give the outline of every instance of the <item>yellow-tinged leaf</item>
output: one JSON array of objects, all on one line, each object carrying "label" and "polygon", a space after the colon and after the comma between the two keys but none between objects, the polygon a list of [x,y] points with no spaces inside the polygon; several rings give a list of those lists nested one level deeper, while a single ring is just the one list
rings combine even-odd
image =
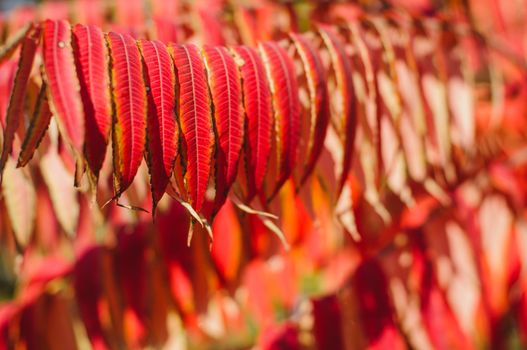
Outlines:
[{"label": "yellow-tinged leaf", "polygon": [[33,182],[28,174],[24,171],[15,169],[15,161],[9,157],[4,170],[4,180],[2,183],[2,192],[6,207],[8,216],[10,220],[17,242],[24,247],[29,243],[35,222],[36,206],[36,192]]},{"label": "yellow-tinged leaf", "polygon": [[75,236],[79,215],[79,204],[77,192],[72,185],[74,176],[66,168],[55,148],[50,148],[48,152],[43,156],[40,162],[40,169],[49,192],[55,213],[59,222],[66,233],[71,236]]}]

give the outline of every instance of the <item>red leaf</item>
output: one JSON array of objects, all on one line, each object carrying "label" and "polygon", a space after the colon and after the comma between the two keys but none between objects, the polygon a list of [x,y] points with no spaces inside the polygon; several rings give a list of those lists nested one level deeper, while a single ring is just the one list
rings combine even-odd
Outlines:
[{"label": "red leaf", "polygon": [[81,95],[84,108],[86,128],[86,143],[85,148],[86,160],[93,174],[97,177],[104,160],[111,126],[111,106],[108,71],[108,56],[107,49],[102,31],[97,26],[92,26],[76,25],[73,30],[75,56],[81,91]]},{"label": "red leaf", "polygon": [[270,107],[270,96],[266,80],[264,67],[261,59],[255,50],[249,47],[241,46],[234,49],[234,53],[244,62],[240,69],[240,73],[242,81],[243,105],[247,119],[246,146],[246,150],[249,190],[248,197],[249,201],[255,193],[261,189],[267,168],[271,144],[271,131],[273,123]]},{"label": "red leaf", "polygon": [[17,167],[25,166],[33,156],[36,149],[39,145],[47,130],[52,116],[46,96],[47,87],[44,81],[40,90],[33,113],[28,130],[26,133],[18,159]]},{"label": "red leaf", "polygon": [[293,63],[285,50],[273,42],[266,42],[260,45],[260,49],[263,56],[271,88],[274,112],[276,121],[275,128],[278,142],[276,146],[278,154],[279,173],[275,188],[271,194],[270,198],[272,198],[291,174],[296,161],[298,147],[300,134],[300,105],[298,95],[298,89],[294,73],[294,68]]},{"label": "red leaf", "polygon": [[29,78],[32,68],[35,55],[40,38],[41,31],[40,27],[34,27],[27,35],[23,42],[17,70],[14,81],[6,117],[6,124],[3,136],[4,141],[0,161],[0,181],[8,157],[12,150],[15,133],[18,128],[20,120],[23,118],[23,111],[26,92]]},{"label": "red leaf", "polygon": [[76,75],[73,52],[71,45],[71,29],[69,23],[64,20],[53,21],[49,20],[44,22],[44,45],[43,52],[45,69],[50,95],[51,107],[57,117],[59,125],[63,134],[72,145],[78,154],[81,154],[84,145],[85,133],[84,119],[79,89],[79,82]]},{"label": "red leaf", "polygon": [[244,116],[241,111],[240,78],[236,64],[232,56],[222,47],[205,46],[203,51],[207,67],[211,94],[214,107],[214,111],[215,123],[218,135],[218,143],[216,183],[216,203],[220,205],[223,204],[229,190],[236,177],[238,168],[238,162],[243,140]]},{"label": "red leaf", "polygon": [[210,173],[210,166],[214,143],[214,135],[212,129],[212,123],[210,107],[210,98],[206,82],[205,69],[196,46],[191,44],[188,45],[172,45],[174,62],[176,67],[179,86],[179,116],[187,153],[187,170],[186,175],[187,185],[191,195],[191,203],[197,212],[201,209],[204,199]]},{"label": "red leaf", "polygon": [[290,35],[303,64],[309,92],[310,104],[310,124],[309,137],[306,156],[307,162],[304,167],[300,182],[296,187],[301,186],[313,170],[323,148],[324,141],[329,121],[329,102],[328,93],[324,68],[320,57],[314,46],[303,36],[299,34],[293,33]]},{"label": "red leaf", "polygon": [[0,65],[0,124],[4,131],[6,124],[6,116],[10,98],[11,92],[13,88],[14,82],[14,78],[16,74],[18,63],[16,59],[10,59]]},{"label": "red leaf", "polygon": [[337,85],[337,93],[340,94],[339,100],[342,101],[342,105],[338,107],[336,119],[338,131],[343,140],[344,146],[344,156],[341,175],[338,189],[338,193],[340,193],[345,183],[351,168],[356,130],[356,98],[353,85],[351,61],[348,59],[343,42],[338,37],[336,33],[330,27],[324,26],[320,26],[319,31],[323,40],[329,51]]},{"label": "red leaf", "polygon": [[173,62],[165,45],[159,41],[150,41],[142,40],[140,44],[141,51],[144,61],[148,85],[150,89],[148,96],[147,145],[148,162],[151,176],[151,184],[154,208],[163,195],[173,170],[178,148],[179,130],[176,123],[175,110],[175,76]]},{"label": "red leaf", "polygon": [[140,164],[145,146],[146,130],[146,115],[147,111],[146,96],[146,90],[143,77],[140,54],[133,38],[129,35],[110,32],[107,37],[111,53],[112,63],[112,81],[115,109],[115,117],[113,127],[113,147],[114,169],[116,181],[116,196],[120,195],[128,188],[136,174]]}]

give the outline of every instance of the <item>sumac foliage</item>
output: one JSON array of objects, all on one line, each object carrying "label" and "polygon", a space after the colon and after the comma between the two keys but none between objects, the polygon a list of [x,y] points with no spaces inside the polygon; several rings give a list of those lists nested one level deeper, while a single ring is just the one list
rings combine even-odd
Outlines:
[{"label": "sumac foliage", "polygon": [[0,122],[1,126],[0,281],[0,349],[25,348],[160,348],[360,349],[364,348],[469,349],[479,347],[527,346],[527,258],[526,202],[527,90],[526,3],[521,1],[427,1],[308,2],[113,0],[43,1],[40,5],[19,7],[0,17]]}]

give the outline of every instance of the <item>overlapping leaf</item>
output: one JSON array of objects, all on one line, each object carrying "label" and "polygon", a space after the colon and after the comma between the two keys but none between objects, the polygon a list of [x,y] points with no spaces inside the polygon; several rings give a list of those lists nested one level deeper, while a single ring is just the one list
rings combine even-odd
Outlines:
[{"label": "overlapping leaf", "polygon": [[342,139],[345,149],[338,188],[338,194],[341,191],[350,171],[354,146],[356,127],[356,100],[352,78],[352,69],[350,61],[347,57],[344,45],[332,28],[325,26],[320,26],[319,31],[326,46],[327,46],[331,59],[332,65],[336,79],[337,86],[338,100],[341,104],[335,109],[337,124],[337,129]]},{"label": "overlapping leaf", "polygon": [[16,59],[11,59],[3,63],[0,67],[0,124],[4,130],[5,129],[6,121],[6,116],[12,90],[14,82],[14,78],[16,74],[18,63]]},{"label": "overlapping leaf", "polygon": [[291,174],[296,162],[300,133],[300,107],[297,83],[295,79],[293,62],[284,49],[274,42],[265,42],[260,45],[260,50],[264,60],[272,94],[272,102],[275,118],[277,161],[279,172],[275,187],[272,191],[270,197],[273,197]]},{"label": "overlapping leaf", "polygon": [[447,134],[449,122],[448,121],[448,113],[446,101],[446,93],[445,88],[438,76],[437,68],[434,64],[436,55],[434,42],[437,38],[436,34],[429,36],[429,35],[421,22],[415,22],[411,34],[412,52],[415,58],[416,66],[420,79],[420,91],[423,97],[425,110],[427,137],[427,145],[426,149],[429,162],[434,165],[440,165],[445,167],[448,161],[450,145]]},{"label": "overlapping leaf", "polygon": [[40,27],[33,27],[27,34],[23,41],[22,48],[12,90],[9,104],[6,116],[6,123],[3,136],[3,146],[0,158],[0,183],[3,169],[12,150],[15,133],[19,126],[19,124],[23,117],[24,102],[29,78],[31,73],[35,56],[40,39],[41,30]]},{"label": "overlapping leaf", "polygon": [[200,56],[197,46],[190,44],[188,45],[175,45],[171,46],[174,62],[176,67],[179,87],[179,112],[180,124],[183,135],[187,157],[186,162],[186,180],[191,199],[191,203],[196,211],[201,211],[210,174],[210,168],[214,142],[214,136],[212,128],[212,119],[210,105],[210,100],[205,72],[205,68]]},{"label": "overlapping leaf", "polygon": [[116,196],[120,196],[131,184],[140,165],[145,147],[146,131],[146,116],[147,112],[146,89],[143,79],[143,72],[140,54],[133,38],[129,35],[110,32],[107,37],[111,53],[112,65],[112,83],[115,114],[113,122],[113,152],[114,174],[116,183],[115,190]]},{"label": "overlapping leaf", "polygon": [[266,172],[271,146],[271,135],[273,124],[273,118],[271,114],[270,97],[270,92],[266,81],[265,70],[261,58],[254,49],[244,46],[240,46],[233,50],[235,54],[242,62],[240,69],[240,73],[242,80],[243,105],[247,121],[247,125],[245,135],[245,144],[247,164],[249,192],[247,198],[250,199],[261,189]]},{"label": "overlapping leaf", "polygon": [[168,183],[173,170],[178,149],[179,131],[176,121],[175,110],[176,103],[175,96],[175,80],[174,65],[166,46],[158,41],[151,41],[141,40],[140,46],[146,72],[147,84],[149,86],[148,101],[147,140],[147,155],[151,178],[151,185],[153,196],[153,203],[154,207],[162,196]]},{"label": "overlapping leaf", "polygon": [[377,117],[379,121],[380,133],[380,145],[383,174],[390,189],[396,193],[404,202],[412,203],[411,195],[406,183],[407,178],[406,164],[401,146],[400,123],[402,107],[401,96],[396,86],[398,79],[395,67],[395,55],[393,47],[385,32],[382,20],[374,18],[363,23],[361,30],[362,36],[369,51],[376,78],[375,83],[377,102]]},{"label": "overlapping leaf", "polygon": [[74,49],[81,94],[84,109],[86,134],[85,154],[88,165],[93,174],[97,177],[104,161],[111,125],[111,115],[110,80],[108,75],[109,59],[106,45],[102,31],[96,26],[76,25],[73,29]]},{"label": "overlapping leaf", "polygon": [[464,50],[454,29],[444,28],[440,34],[440,58],[444,73],[443,72],[448,98],[448,103],[452,121],[451,133],[452,142],[462,146],[469,153],[474,146],[475,133],[473,100],[474,96],[472,84],[473,77],[470,76],[471,71],[467,64],[467,58],[461,54],[461,50]]},{"label": "overlapping leaf", "polygon": [[12,57],[12,56],[21,43],[25,40],[27,36],[34,28],[34,24],[30,22],[27,23],[21,28],[4,43],[0,48],[0,64],[4,63],[7,60]]},{"label": "overlapping leaf", "polygon": [[35,187],[31,178],[27,172],[20,172],[16,171],[14,160],[9,158],[6,165],[5,174],[6,179],[2,183],[1,189],[8,215],[11,222],[14,233],[17,240],[20,245],[25,246],[29,243],[35,225],[36,207],[36,192]]},{"label": "overlapping leaf", "polygon": [[203,51],[208,74],[210,90],[214,107],[214,116],[218,139],[218,148],[216,158],[216,204],[222,205],[229,190],[236,177],[238,170],[238,162],[243,142],[244,117],[241,107],[241,92],[239,71],[233,58],[224,47],[204,46]]},{"label": "overlapping leaf", "polygon": [[[194,333],[208,333],[218,340],[247,324],[240,305],[247,308],[259,324],[268,325],[275,321],[277,310],[287,316],[283,327],[263,326],[259,345],[304,347],[304,335],[312,336],[309,346],[330,347],[412,348],[449,347],[469,348],[473,339],[467,330],[475,330],[481,345],[487,343],[499,348],[500,342],[510,340],[500,334],[502,321],[513,322],[512,318],[526,309],[512,309],[518,300],[523,303],[524,295],[509,292],[527,290],[520,271],[519,257],[524,250],[516,249],[526,227],[520,214],[524,212],[524,135],[514,139],[508,137],[512,132],[498,123],[500,134],[487,135],[480,116],[489,112],[484,108],[468,114],[466,106],[454,105],[453,98],[467,101],[466,87],[446,83],[466,79],[459,58],[450,47],[421,33],[394,50],[374,31],[365,33],[365,22],[371,22],[371,15],[353,18],[357,4],[315,4],[315,8],[337,10],[351,25],[338,30],[327,28],[342,42],[338,51],[324,39],[321,46],[319,37],[312,41],[317,49],[312,50],[295,33],[293,42],[280,42],[281,48],[290,45],[282,57],[288,61],[295,51],[300,61],[292,78],[300,77],[300,87],[290,91],[301,101],[308,126],[300,129],[301,160],[294,165],[304,177],[310,172],[305,166],[315,163],[317,148],[334,141],[335,149],[327,147],[324,151],[338,153],[339,165],[345,164],[348,156],[350,175],[336,181],[322,172],[333,154],[325,154],[318,160],[318,177],[311,182],[312,203],[304,203],[306,197],[296,196],[292,181],[287,181],[278,202],[270,203],[269,210],[280,210],[280,224],[295,254],[274,254],[279,252],[271,239],[261,239],[268,231],[255,215],[247,221],[229,201],[213,225],[221,244],[212,248],[212,260],[208,260],[207,237],[199,234],[190,251],[183,243],[189,226],[187,211],[178,203],[162,202],[155,227],[143,221],[142,215],[125,211],[105,210],[108,231],[118,225],[116,246],[103,245],[104,274],[94,269],[94,275],[75,287],[87,334],[94,348],[122,344],[125,347],[155,346],[166,340],[164,325],[170,327],[169,344],[182,333],[174,330],[185,326],[190,343],[195,341]],[[215,85],[219,80],[207,55],[200,57],[201,47],[183,46],[193,52],[182,51],[184,55],[173,73],[162,74],[165,59],[146,50],[164,47],[155,42],[142,41],[143,63],[139,59],[139,73],[131,73],[121,64],[121,73],[113,66],[114,101],[117,109],[114,124],[120,138],[113,139],[119,167],[115,168],[117,182],[122,184],[122,160],[126,152],[130,153],[139,130],[134,130],[132,117],[139,111],[144,114],[143,128],[146,136],[142,138],[141,150],[146,139],[155,202],[163,193],[164,183],[171,174],[173,161],[165,161],[166,152],[172,152],[172,143],[166,148],[162,140],[182,140],[181,163],[187,169],[185,182],[177,183],[181,192],[190,193],[192,204],[196,207],[203,193],[202,216],[207,210],[206,205],[222,190],[220,175],[237,166],[222,165],[222,121],[233,121],[229,113],[221,111],[233,95]],[[71,157],[55,129],[50,128],[50,142],[40,159],[40,167],[31,169],[34,179],[17,176],[9,159],[3,186],[5,201],[0,204],[3,213],[0,226],[19,235],[18,243],[27,241],[33,227],[30,220],[34,216],[32,188],[36,186],[38,208],[35,238],[17,269],[32,268],[32,247],[40,248],[42,231],[60,231],[58,221],[64,231],[77,235],[80,247],[97,231],[86,215],[85,195],[71,188]],[[236,48],[232,52],[241,72],[233,81],[241,82],[242,100],[236,102],[250,119],[239,150],[248,154],[245,170],[249,170],[252,193],[262,194],[274,189],[254,185],[265,177],[274,185],[280,179],[282,168],[275,173],[276,162],[284,159],[284,126],[292,125],[290,107],[280,103],[288,100],[276,90],[287,91],[289,81],[283,76],[293,70],[269,63],[276,43],[262,49],[267,63],[268,79],[257,54],[250,48]],[[432,177],[444,178],[441,170],[441,141],[432,140],[440,134],[450,137],[456,174],[468,175],[464,185],[448,180],[439,183],[448,186],[447,200],[453,200],[447,216],[459,218],[468,231],[458,235],[466,236],[466,246],[472,246],[481,276],[471,273],[464,262],[470,250],[459,249],[459,239],[453,245],[427,243],[419,227],[445,210],[424,192],[422,184]],[[38,345],[39,339],[33,334],[34,319],[50,321],[49,324],[73,324],[60,321],[67,304],[62,293],[38,297],[38,304],[25,301],[14,309],[0,309],[1,344]],[[406,209],[394,192],[394,173],[389,165],[404,150],[407,159],[416,141],[403,139],[405,128],[417,128],[412,99],[421,101],[423,86],[430,84],[425,94],[430,122],[417,133],[427,142],[422,149],[436,158],[423,159],[424,166],[412,176],[412,194],[423,195],[425,204]],[[357,100],[358,143],[345,131],[352,114],[334,113],[330,132],[324,137],[322,91],[329,86],[331,93],[328,98],[339,113],[343,106]],[[26,136],[32,141],[26,148],[30,154],[44,133],[46,105],[44,84]],[[524,75],[520,83],[508,86],[503,100],[508,102],[512,95],[518,103],[506,107],[521,120],[525,112]],[[180,123],[187,134],[177,135],[179,119],[174,120],[174,134],[161,132],[165,102],[188,118]],[[496,199],[488,196],[489,191],[507,192],[507,198],[498,199],[512,209],[499,215],[500,230],[494,230],[484,219],[494,209]],[[342,241],[343,217],[356,214],[361,243],[350,245]],[[339,291],[325,300],[313,302],[312,308],[303,301],[297,306],[298,292],[307,287],[319,292]],[[271,35],[273,18],[259,18],[273,12],[258,12],[252,37]],[[242,305],[214,287],[225,282],[230,286],[250,290]],[[145,202],[146,184],[137,177],[127,194],[134,202],[138,197],[141,204],[151,205],[148,199]],[[150,259],[149,228],[162,228],[159,238],[161,259]],[[40,84],[39,76],[30,77],[26,103],[29,114],[34,104],[33,98]],[[170,288],[181,319],[167,318],[166,287]],[[84,77],[77,58],[77,72],[85,112],[92,97],[99,98],[99,90],[86,98],[82,93]],[[490,79],[478,71],[477,78],[485,82],[476,97],[487,104]],[[407,69],[415,75],[412,82],[401,83],[397,60],[408,64]],[[345,182],[340,198],[349,198],[345,205],[335,204],[330,198],[336,192],[332,186]],[[502,174],[520,162],[522,172],[515,181],[510,181],[510,174]],[[65,16],[63,5],[46,7],[44,14]],[[57,245],[59,235],[44,244],[43,253]],[[75,272],[76,279],[97,262],[86,260],[86,267]],[[473,151],[475,162],[455,162]],[[486,169],[475,176],[466,170],[475,166]],[[347,95],[342,92],[342,81],[355,89]],[[274,106],[277,118],[276,132],[271,132],[274,122],[271,113]],[[133,95],[140,88],[143,101],[138,105]],[[326,73],[314,63],[319,53]],[[389,226],[377,206],[393,219]],[[479,328],[499,330],[487,337]],[[443,230],[433,227],[426,240]],[[313,328],[307,327],[302,320],[313,318]],[[46,210],[48,191],[54,206]],[[486,237],[499,249],[487,249]],[[127,14],[134,15],[132,10],[142,1],[134,1]],[[122,278],[111,278],[111,271],[119,271]],[[500,264],[495,258],[509,257],[506,264]],[[140,164],[143,151],[133,151]],[[111,76],[103,69],[102,78],[108,82]],[[458,293],[459,289],[471,285],[470,292]],[[215,168],[214,181],[209,180],[210,169]],[[393,102],[401,96],[402,110]],[[412,31],[411,28],[398,28],[405,35]],[[511,150],[503,146],[504,141],[515,145]],[[525,336],[527,327],[514,328]],[[500,170],[486,171],[498,162]],[[357,147],[360,159],[356,163],[353,158]],[[165,91],[165,77],[173,86]],[[272,259],[252,259],[255,256],[272,256]],[[274,96],[270,99],[267,85],[270,84]],[[227,137],[227,146],[238,145]],[[269,154],[269,148],[275,147],[278,154]],[[266,169],[268,158],[271,158],[271,171]],[[410,222],[412,233],[403,232]],[[438,254],[437,246],[450,254]],[[15,327],[22,326],[19,340]],[[138,219],[142,222],[136,226],[128,225]],[[126,81],[128,86],[117,86],[117,82]],[[135,49],[137,42],[125,39]],[[500,150],[500,159],[490,157]],[[433,84],[444,84],[440,92]],[[220,251],[230,248],[226,258]],[[82,290],[95,282],[93,290]],[[185,174],[177,167],[176,177]],[[126,16],[114,16],[127,23]],[[276,282],[288,282],[282,289]],[[480,153],[482,144],[490,149]],[[308,85],[307,96],[301,84]],[[164,275],[170,286],[163,286]],[[413,62],[414,50],[419,64]],[[343,66],[350,64],[352,74]],[[267,154],[257,148],[266,146]],[[109,174],[104,166],[101,176]],[[160,183],[154,175],[161,172]],[[126,114],[118,109],[126,105]],[[195,146],[187,142],[195,137]],[[119,1],[119,6],[126,6],[126,1]],[[253,266],[244,270],[245,262]],[[159,122],[157,131],[151,125]],[[209,268],[215,263],[217,272]],[[290,25],[296,24],[292,15]]]},{"label": "overlapping leaf", "polygon": [[[203,209],[203,202],[214,203],[213,213],[218,211],[236,178],[240,154],[245,153],[244,162],[247,185],[246,202],[258,194],[272,198],[297,167],[300,187],[313,170],[324,145],[337,158],[338,184],[335,192],[339,194],[346,185],[358,180],[357,189],[364,188],[369,202],[378,208],[385,193],[382,183],[385,179],[378,174],[382,169],[388,177],[393,173],[383,168],[390,159],[386,154],[403,154],[402,147],[409,148],[405,142],[392,143],[387,151],[382,147],[399,138],[399,117],[408,123],[408,116],[399,116],[408,97],[396,107],[391,99],[400,96],[389,89],[398,88],[397,62],[407,59],[410,65],[415,42],[428,30],[420,27],[400,29],[414,36],[395,50],[388,35],[366,18],[338,31],[334,27],[320,25],[317,36],[291,34],[288,42],[263,42],[257,50],[243,45],[230,50],[220,46],[171,45],[168,49],[162,42],[142,40],[138,45],[132,37],[125,34],[109,33],[105,44],[103,32],[98,27],[77,25],[72,34],[66,21],[45,21],[43,56],[50,108],[55,113],[63,135],[74,147],[78,162],[81,149],[92,173],[96,176],[102,166],[111,126],[116,198],[132,184],[145,150],[150,172],[154,208],[164,193],[175,166],[176,184],[184,200],[188,200],[199,214],[210,213],[209,208]],[[19,165],[27,163],[44,134],[50,116],[45,99],[39,98],[38,110],[32,115]],[[445,71],[423,61],[422,55],[416,67],[416,75],[441,73]],[[353,163],[358,117],[360,121],[360,162]],[[434,128],[439,126],[435,119],[442,118],[429,112],[429,124]],[[331,137],[327,137],[331,101]],[[462,75],[456,60],[453,74]],[[389,178],[388,185],[393,192],[395,179]],[[424,181],[426,175],[414,176],[415,181]],[[342,210],[348,210],[354,203],[347,201]],[[348,176],[356,164],[357,176]],[[30,84],[38,86],[40,81],[37,76]],[[391,79],[388,86],[380,72]],[[301,128],[301,112],[307,119]],[[296,79],[299,75],[302,84],[299,89]],[[296,161],[301,148],[302,160]],[[442,59],[451,60],[449,52]],[[174,161],[181,153],[181,162]],[[264,180],[268,186],[262,192]],[[425,57],[433,57],[428,50]],[[293,61],[295,54],[299,62]]]},{"label": "overlapping leaf", "polygon": [[47,92],[47,87],[44,81],[38,96],[29,127],[26,133],[18,159],[17,167],[25,166],[33,156],[34,152],[38,147],[47,130],[52,116],[46,96]]},{"label": "overlapping leaf", "polygon": [[324,68],[320,56],[313,45],[308,41],[306,37],[300,34],[292,33],[291,36],[297,51],[302,61],[309,91],[310,104],[310,119],[309,134],[307,142],[307,159],[298,186],[301,186],[312,171],[321,153],[329,121],[329,99]]},{"label": "overlapping leaf", "polygon": [[[372,186],[378,186],[380,179],[381,155],[380,136],[379,137],[380,130],[379,121],[377,117],[377,94],[375,80],[375,74],[371,56],[361,34],[359,23],[354,22],[349,24],[348,28],[352,39],[357,51],[359,58],[358,62],[356,62],[355,69],[360,72],[364,77],[365,82],[364,93],[364,122],[361,123],[362,129],[365,133],[365,142],[362,143],[358,150],[360,158],[367,157],[371,163],[371,168],[368,172],[367,176],[372,177]],[[366,148],[372,148],[373,153],[366,150]],[[371,154],[365,155],[365,151]]]},{"label": "overlapping leaf", "polygon": [[423,181],[426,174],[426,166],[424,150],[424,137],[426,132],[423,102],[420,94],[418,78],[415,69],[415,62],[408,47],[409,43],[409,35],[402,30],[402,28],[398,28],[396,23],[390,22],[384,24],[384,22],[379,22],[381,30],[384,30],[387,39],[393,47],[394,55],[394,69],[397,76],[398,91],[400,92],[402,105],[400,125],[401,141],[404,151],[409,174],[414,180]]},{"label": "overlapping leaf", "polygon": [[57,118],[59,125],[64,136],[73,147],[78,155],[82,154],[85,137],[85,124],[80,95],[80,89],[79,80],[76,74],[73,51],[71,43],[72,39],[71,29],[69,23],[64,20],[58,20],[56,21],[48,20],[44,22],[43,45],[43,55],[45,71],[50,95],[51,108]]}]

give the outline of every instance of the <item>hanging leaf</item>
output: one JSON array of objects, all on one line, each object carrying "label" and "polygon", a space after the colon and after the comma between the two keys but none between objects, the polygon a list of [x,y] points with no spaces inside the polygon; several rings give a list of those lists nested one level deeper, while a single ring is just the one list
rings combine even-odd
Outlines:
[{"label": "hanging leaf", "polygon": [[36,205],[36,194],[35,187],[31,178],[26,172],[16,170],[14,161],[10,158],[6,165],[4,176],[5,180],[2,184],[2,194],[5,201],[6,210],[18,243],[24,247],[29,243],[35,223]]},{"label": "hanging leaf", "polygon": [[202,51],[205,59],[214,110],[215,123],[218,136],[218,149],[216,157],[216,206],[214,212],[222,205],[232,184],[236,177],[238,169],[238,162],[243,140],[244,116],[241,109],[240,75],[233,57],[222,47],[205,46]]},{"label": "hanging leaf", "polygon": [[7,111],[10,99],[11,93],[13,89],[14,81],[18,65],[18,60],[14,59],[11,59],[0,65],[0,125],[4,131],[6,127],[6,121]]},{"label": "hanging leaf", "polygon": [[40,27],[32,27],[24,39],[12,90],[6,117],[6,124],[3,136],[3,146],[0,158],[0,183],[2,180],[2,174],[7,160],[12,150],[15,133],[18,128],[20,121],[23,117],[23,112],[25,98],[28,82],[31,72],[35,55],[40,39],[41,30]]},{"label": "hanging leaf", "polygon": [[460,34],[443,24],[440,36],[439,55],[438,59],[443,65],[445,83],[447,90],[448,103],[452,121],[450,130],[452,142],[464,148],[465,152],[470,153],[474,146],[475,133],[474,116],[474,94],[472,84],[473,77],[470,76],[470,70],[467,66],[467,59],[464,53],[465,48],[461,44],[459,38]]},{"label": "hanging leaf", "polygon": [[84,108],[86,133],[85,154],[88,165],[93,175],[97,178],[105,157],[111,124],[111,111],[110,86],[108,71],[108,50],[101,29],[93,25],[87,26],[78,24],[73,29],[74,49],[81,96]]},{"label": "hanging leaf", "polygon": [[29,127],[26,133],[18,159],[17,167],[23,167],[30,161],[43,138],[48,127],[52,116],[46,96],[47,92],[47,87],[45,82],[43,82],[38,96]]},{"label": "hanging leaf", "polygon": [[369,51],[376,78],[375,83],[377,102],[377,115],[379,120],[382,170],[389,188],[398,195],[401,200],[408,205],[413,205],[413,199],[407,183],[407,167],[401,141],[400,124],[402,109],[402,97],[397,87],[398,77],[395,65],[395,54],[394,49],[386,34],[384,22],[379,18],[372,17],[362,22],[362,28],[361,32]]},{"label": "hanging leaf", "polygon": [[154,208],[163,195],[173,170],[178,148],[179,129],[176,122],[175,109],[176,102],[175,95],[175,75],[173,62],[165,45],[159,41],[149,41],[143,40],[139,43],[144,62],[147,84],[149,86],[148,101],[147,140],[147,157],[151,178],[151,186],[153,197],[153,204]]},{"label": "hanging leaf", "polygon": [[331,27],[320,25],[319,32],[329,52],[337,86],[337,94],[334,98],[341,102],[335,108],[336,119],[338,122],[337,127],[337,131],[342,139],[345,149],[337,194],[341,192],[350,171],[352,163],[355,135],[356,131],[356,100],[352,77],[352,69],[350,61],[347,57],[343,42],[338,37]]},{"label": "hanging leaf", "polygon": [[51,147],[41,159],[40,164],[40,172],[48,190],[56,217],[62,228],[71,238],[75,235],[77,228],[79,216],[79,203],[77,190],[71,185],[73,182],[73,175],[66,167],[56,147]]},{"label": "hanging leaf", "polygon": [[204,199],[210,173],[211,158],[213,153],[214,139],[210,107],[210,99],[206,80],[204,64],[201,60],[197,46],[191,44],[187,45],[171,45],[177,73],[179,88],[179,100],[178,111],[187,157],[186,185],[190,193],[191,203],[196,211],[200,212]]},{"label": "hanging leaf", "polygon": [[427,133],[425,149],[428,162],[434,166],[441,167],[448,171],[447,165],[450,151],[450,141],[447,134],[449,128],[446,89],[439,77],[438,71],[436,66],[437,32],[434,30],[427,31],[423,22],[419,21],[415,21],[411,29],[411,45],[412,53],[416,63],[416,67],[420,81],[419,88],[424,101],[426,128]]},{"label": "hanging leaf", "polygon": [[296,161],[300,134],[300,105],[298,95],[298,89],[294,74],[294,68],[292,60],[284,49],[274,42],[266,42],[259,45],[264,62],[272,93],[272,100],[275,117],[275,127],[277,138],[277,163],[279,167],[279,172],[275,187],[268,198],[270,199],[275,195],[291,174]]},{"label": "hanging leaf", "polygon": [[249,189],[246,200],[250,201],[257,192],[261,189],[267,169],[268,162],[271,145],[271,133],[273,125],[273,119],[271,114],[270,95],[265,76],[265,70],[262,60],[254,49],[244,46],[240,46],[233,49],[234,56],[241,61],[240,74],[242,81],[243,106],[247,120],[247,126],[245,134],[245,152],[247,160],[248,183]]},{"label": "hanging leaf", "polygon": [[140,54],[133,38],[129,35],[110,32],[107,37],[111,53],[112,65],[112,85],[115,110],[112,135],[115,184],[115,196],[119,197],[132,183],[141,162],[145,146],[146,132],[146,116],[147,112],[146,93]]},{"label": "hanging leaf", "polygon": [[16,50],[23,42],[31,31],[34,30],[34,23],[27,23],[15,33],[10,37],[8,39],[0,48],[0,64],[2,64],[7,60],[11,58]]},{"label": "hanging leaf", "polygon": [[409,33],[403,28],[399,27],[394,23],[390,21],[385,22],[377,21],[379,30],[383,30],[394,51],[394,68],[397,75],[397,89],[401,96],[402,107],[400,125],[401,142],[405,157],[410,177],[415,181],[422,182],[426,176],[426,163],[424,147],[424,137],[426,132],[425,125],[425,117],[422,97],[419,88],[419,82],[416,70],[415,62],[413,56],[408,48],[409,44]]},{"label": "hanging leaf", "polygon": [[[380,125],[377,115],[377,92],[375,80],[375,73],[371,56],[367,46],[363,38],[362,31],[358,22],[354,21],[348,25],[348,29],[351,35],[351,38],[357,51],[359,59],[355,60],[354,65],[355,70],[364,76],[364,87],[355,86],[358,99],[364,95],[363,101],[364,105],[364,116],[360,121],[360,129],[364,135],[358,144],[357,158],[361,160],[364,176],[367,180],[366,191],[372,194],[371,198],[375,197],[374,193],[378,192],[381,180],[381,167],[382,163],[381,156]],[[359,79],[354,79],[355,83]],[[365,93],[361,94],[362,90]],[[360,105],[358,110],[360,111]]]},{"label": "hanging leaf", "polygon": [[60,130],[64,136],[73,147],[78,156],[82,153],[85,137],[84,131],[85,127],[84,117],[81,102],[79,81],[76,75],[74,59],[71,42],[72,38],[70,25],[67,21],[63,20],[52,21],[47,19],[44,23],[43,48],[43,54],[45,73],[50,95],[50,106],[54,114],[57,118]]},{"label": "hanging leaf", "polygon": [[305,181],[312,171],[321,153],[329,122],[329,99],[324,68],[320,56],[313,45],[303,35],[292,33],[290,35],[303,64],[309,92],[310,105],[309,109],[310,115],[310,119],[309,137],[307,145],[307,155],[305,155],[307,161],[304,166],[303,172],[297,187],[302,186]]}]

